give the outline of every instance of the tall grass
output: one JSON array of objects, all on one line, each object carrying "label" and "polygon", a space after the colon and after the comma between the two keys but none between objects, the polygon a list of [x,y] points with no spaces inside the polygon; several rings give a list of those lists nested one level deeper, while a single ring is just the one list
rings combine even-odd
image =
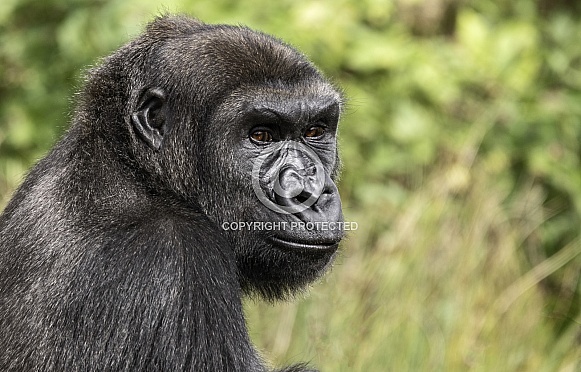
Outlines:
[{"label": "tall grass", "polygon": [[436,170],[426,175],[416,191],[399,206],[385,201],[364,207],[347,208],[347,219],[359,222],[359,227],[343,245],[343,253],[331,273],[311,290],[310,296],[295,303],[272,306],[262,303],[247,302],[247,315],[254,340],[277,365],[307,359],[324,371],[573,371],[581,369],[580,326],[570,327],[560,334],[556,332],[544,304],[541,281],[575,259],[576,268],[580,262],[581,244],[575,241],[550,258],[542,260],[532,271],[522,249],[541,226],[550,212],[543,209],[544,196],[534,185],[511,191],[496,178],[488,165],[477,161],[473,165],[454,162],[439,165]]}]

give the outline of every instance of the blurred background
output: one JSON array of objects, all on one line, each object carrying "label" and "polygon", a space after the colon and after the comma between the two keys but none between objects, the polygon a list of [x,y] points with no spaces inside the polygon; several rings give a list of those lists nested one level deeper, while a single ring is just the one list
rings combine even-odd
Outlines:
[{"label": "blurred background", "polygon": [[347,220],[359,223],[343,246],[343,252],[332,271],[293,304],[270,304],[248,300],[245,305],[252,338],[274,366],[306,360],[324,371],[572,371],[581,370],[581,21],[581,3],[574,0],[352,0],[154,1],[132,0],[1,0],[0,5],[0,209],[4,206],[32,164],[42,156],[68,127],[76,91],[83,85],[83,71],[134,36],[156,15],[168,11],[192,14],[207,22],[245,24],[280,37],[301,49],[344,91],[349,100],[339,133],[344,166],[340,187]]}]

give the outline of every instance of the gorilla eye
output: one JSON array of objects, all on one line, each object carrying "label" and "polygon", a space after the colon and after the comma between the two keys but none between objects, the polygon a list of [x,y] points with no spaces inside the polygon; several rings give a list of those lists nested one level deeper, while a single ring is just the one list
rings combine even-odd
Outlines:
[{"label": "gorilla eye", "polygon": [[316,138],[322,136],[325,132],[325,128],[324,128],[320,126],[314,126],[310,128],[304,133],[304,135],[305,137],[310,138]]},{"label": "gorilla eye", "polygon": [[273,138],[271,133],[267,131],[261,130],[256,130],[250,134],[250,138],[255,141],[258,142],[272,142]]}]

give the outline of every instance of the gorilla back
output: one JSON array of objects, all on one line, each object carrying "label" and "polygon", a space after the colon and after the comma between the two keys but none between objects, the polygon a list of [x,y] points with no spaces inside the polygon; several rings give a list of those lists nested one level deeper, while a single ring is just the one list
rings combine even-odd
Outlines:
[{"label": "gorilla back", "polygon": [[[343,234],[341,205],[335,182],[339,166],[336,137],[342,97],[303,55],[275,38],[239,26],[209,25],[184,17],[164,16],[151,23],[142,35],[103,60],[99,67],[90,70],[69,130],[44,159],[34,167],[0,217],[0,370],[97,371],[107,370],[216,371],[266,371],[266,367],[249,341],[241,303],[242,294],[258,294],[269,300],[285,298],[322,275],[332,262]],[[303,364],[285,368],[287,372],[307,370]]]}]

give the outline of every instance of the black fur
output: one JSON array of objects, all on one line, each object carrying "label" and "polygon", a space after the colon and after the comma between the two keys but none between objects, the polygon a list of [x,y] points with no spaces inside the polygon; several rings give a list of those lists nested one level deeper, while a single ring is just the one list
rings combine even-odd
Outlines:
[{"label": "black fur", "polygon": [[[242,293],[257,293],[270,300],[284,298],[321,275],[333,260],[342,233],[319,231],[277,233],[270,231],[223,231],[222,224],[229,221],[341,221],[340,205],[333,181],[339,168],[335,134],[341,103],[339,94],[300,53],[272,37],[241,27],[209,25],[185,17],[164,16],[149,24],[145,33],[107,58],[89,74],[69,131],[44,159],[34,167],[0,217],[0,371],[266,371],[266,366],[249,341],[241,303]],[[310,210],[286,216],[269,211],[258,201],[251,186],[252,163],[266,144],[250,142],[248,133],[263,108],[275,112],[281,118],[276,127],[277,141],[293,140],[316,151],[326,172],[324,194]],[[324,123],[329,134],[314,140],[303,138],[301,132],[316,119]],[[285,369],[289,371],[307,371],[302,364]],[[276,236],[288,242],[277,246]]]}]

